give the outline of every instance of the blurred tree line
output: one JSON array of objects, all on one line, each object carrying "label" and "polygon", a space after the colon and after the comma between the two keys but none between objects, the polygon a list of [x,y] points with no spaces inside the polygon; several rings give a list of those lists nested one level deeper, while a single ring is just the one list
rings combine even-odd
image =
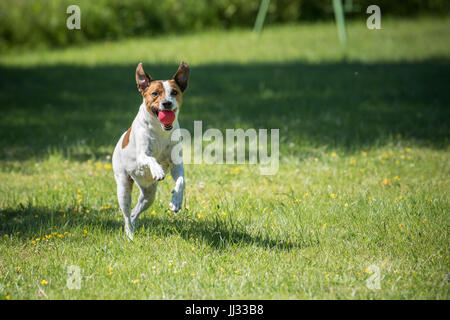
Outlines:
[{"label": "blurred tree line", "polygon": [[[16,46],[23,47],[53,46],[58,47],[94,40],[111,40],[140,35],[154,35],[164,33],[181,33],[213,28],[248,27],[253,26],[261,0],[77,0],[0,0],[0,52]],[[365,12],[368,5],[375,4],[380,6],[383,16],[413,16],[423,14],[447,15],[450,8],[450,0],[412,0],[404,1],[382,0],[342,0],[346,6],[346,17],[367,16]],[[312,21],[333,19],[331,0],[271,0],[265,24],[294,23],[300,21]],[[81,10],[81,30],[68,31],[66,21],[69,16],[66,12],[67,6],[77,4]]]}]

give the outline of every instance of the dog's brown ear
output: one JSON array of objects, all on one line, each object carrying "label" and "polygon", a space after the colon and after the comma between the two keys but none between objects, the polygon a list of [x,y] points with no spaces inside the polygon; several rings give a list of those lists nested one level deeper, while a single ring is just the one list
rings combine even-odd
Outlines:
[{"label": "dog's brown ear", "polygon": [[177,71],[173,77],[173,79],[184,93],[188,85],[188,81],[190,72],[189,66],[183,61],[182,61]]},{"label": "dog's brown ear", "polygon": [[142,63],[139,63],[136,70],[136,81],[138,89],[141,93],[145,93],[143,92],[149,87],[150,83],[153,79],[145,72],[142,66]]}]

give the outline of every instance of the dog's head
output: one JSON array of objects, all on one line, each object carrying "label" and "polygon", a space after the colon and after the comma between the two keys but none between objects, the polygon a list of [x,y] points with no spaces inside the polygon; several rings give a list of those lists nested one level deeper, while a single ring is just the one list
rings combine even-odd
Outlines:
[{"label": "dog's head", "polygon": [[189,67],[185,62],[181,62],[180,66],[174,76],[169,80],[153,80],[144,70],[141,63],[137,66],[136,73],[136,80],[138,89],[144,99],[147,111],[153,116],[157,118],[160,122],[163,130],[170,131],[172,128],[172,124],[176,119],[179,111],[182,105],[182,96],[187,87],[190,72]]}]

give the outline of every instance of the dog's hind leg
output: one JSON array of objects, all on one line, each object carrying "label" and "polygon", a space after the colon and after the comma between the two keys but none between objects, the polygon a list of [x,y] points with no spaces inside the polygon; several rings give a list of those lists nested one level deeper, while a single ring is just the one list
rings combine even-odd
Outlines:
[{"label": "dog's hind leg", "polygon": [[130,222],[131,193],[132,193],[133,180],[128,176],[116,176],[117,190],[117,194],[119,205],[124,217],[125,223],[125,231],[129,239],[133,241],[133,236],[132,225]]},{"label": "dog's hind leg", "polygon": [[140,214],[148,208],[154,201],[156,193],[157,187],[157,183],[154,183],[149,186],[144,188],[138,185],[140,189],[140,195],[138,199],[138,201],[136,205],[133,209],[131,214],[130,221],[133,228],[135,227],[135,224]]}]

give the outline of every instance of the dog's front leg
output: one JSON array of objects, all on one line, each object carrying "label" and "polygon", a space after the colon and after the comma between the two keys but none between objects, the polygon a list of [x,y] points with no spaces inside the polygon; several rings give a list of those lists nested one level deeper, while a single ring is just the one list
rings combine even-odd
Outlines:
[{"label": "dog's front leg", "polygon": [[175,186],[173,190],[172,191],[172,197],[171,202],[169,206],[170,208],[173,212],[178,212],[181,208],[183,199],[184,187],[185,189],[184,169],[182,164],[177,164],[172,167],[171,172],[172,178],[173,178],[175,182]]},{"label": "dog's front leg", "polygon": [[162,167],[154,157],[143,154],[139,158],[138,162],[140,167],[147,167],[150,169],[152,176],[155,181],[160,181],[164,179],[165,175],[164,171]]}]

